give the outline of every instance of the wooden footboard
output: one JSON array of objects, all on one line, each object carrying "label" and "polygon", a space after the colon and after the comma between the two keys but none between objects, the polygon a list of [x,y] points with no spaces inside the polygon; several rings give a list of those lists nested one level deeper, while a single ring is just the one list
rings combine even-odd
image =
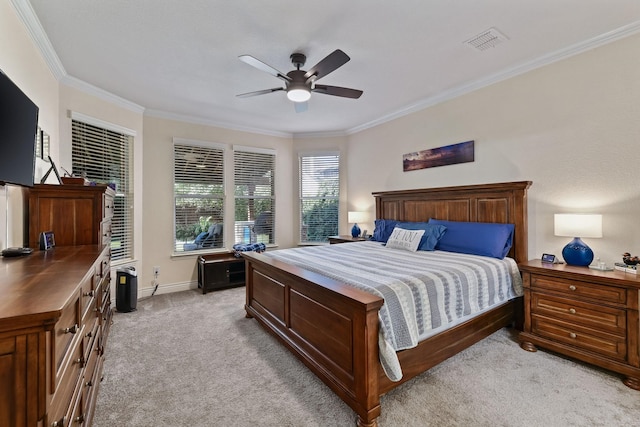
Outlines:
[{"label": "wooden footboard", "polygon": [[378,356],[378,311],[384,301],[380,298],[327,278],[266,257],[255,253],[242,254],[246,260],[246,316],[253,317],[278,338],[329,387],[357,413],[359,426],[375,426],[377,418],[380,414],[380,395],[378,383],[380,366]]}]

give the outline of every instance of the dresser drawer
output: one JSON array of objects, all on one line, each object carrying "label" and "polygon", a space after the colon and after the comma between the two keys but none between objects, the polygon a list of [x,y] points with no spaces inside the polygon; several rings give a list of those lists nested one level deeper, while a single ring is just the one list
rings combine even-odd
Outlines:
[{"label": "dresser drawer", "polygon": [[535,315],[540,315],[560,320],[568,323],[577,324],[625,337],[626,333],[626,311],[621,309],[589,303],[577,300],[573,300],[550,295],[542,293],[531,292],[531,312]]},{"label": "dresser drawer", "polygon": [[89,312],[93,310],[95,312],[96,299],[97,295],[95,287],[97,283],[95,273],[95,269],[93,269],[93,274],[89,276],[82,282],[81,286],[81,290],[80,301],[81,305],[82,321],[84,322],[86,318],[90,315]]},{"label": "dresser drawer", "polygon": [[563,279],[533,274],[531,277],[531,290],[547,290],[563,294],[569,298],[575,298],[577,297],[590,299],[599,302],[606,302],[623,305],[627,302],[626,289],[612,286],[604,286],[580,281]]},{"label": "dresser drawer", "polygon": [[105,193],[102,195],[103,199],[103,205],[102,203],[103,209],[103,218],[109,219],[113,217],[114,211],[114,197],[109,194]]},{"label": "dresser drawer", "polygon": [[54,358],[56,370],[59,370],[65,356],[78,335],[81,331],[80,302],[79,296],[63,309],[61,316],[54,329]]},{"label": "dresser drawer", "polygon": [[536,315],[531,315],[531,332],[541,337],[566,344],[604,356],[622,361],[626,361],[627,350],[625,337],[611,334],[579,325],[566,322],[559,320]]},{"label": "dresser drawer", "polygon": [[100,223],[100,237],[99,241],[104,245],[109,245],[111,241],[112,233],[112,224],[111,220],[105,220]]},{"label": "dresser drawer", "polygon": [[85,365],[84,348],[82,340],[75,340],[72,347],[63,359],[62,364],[56,374],[56,387],[52,392],[53,394],[51,406],[57,413],[56,417],[62,417],[70,403],[72,392],[76,387],[82,371]]}]

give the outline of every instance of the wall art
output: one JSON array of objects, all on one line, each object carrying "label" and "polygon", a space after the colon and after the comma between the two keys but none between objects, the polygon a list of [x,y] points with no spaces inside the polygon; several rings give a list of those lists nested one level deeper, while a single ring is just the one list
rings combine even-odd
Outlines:
[{"label": "wall art", "polygon": [[403,171],[409,171],[461,163],[474,162],[474,140],[450,145],[406,154],[403,155]]}]

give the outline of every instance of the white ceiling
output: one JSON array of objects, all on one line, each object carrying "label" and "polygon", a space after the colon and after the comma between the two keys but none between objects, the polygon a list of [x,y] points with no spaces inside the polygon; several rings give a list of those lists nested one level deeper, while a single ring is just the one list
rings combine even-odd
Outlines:
[{"label": "white ceiling", "polygon": [[[545,64],[640,31],[640,0],[326,0],[322,2],[302,0],[55,0],[12,0],[41,46],[55,74],[68,84],[89,84],[143,107],[147,114],[273,134],[322,135],[351,133]],[[318,82],[364,90],[363,96],[356,100],[313,93],[307,112],[297,113],[283,91],[251,98],[236,98],[241,93],[282,86],[284,82],[237,59],[239,55],[249,54],[285,73],[293,69],[289,57],[294,51],[307,54],[306,70],[336,49],[342,49],[352,60]],[[463,43],[492,27],[507,36],[509,40],[481,52]]]}]

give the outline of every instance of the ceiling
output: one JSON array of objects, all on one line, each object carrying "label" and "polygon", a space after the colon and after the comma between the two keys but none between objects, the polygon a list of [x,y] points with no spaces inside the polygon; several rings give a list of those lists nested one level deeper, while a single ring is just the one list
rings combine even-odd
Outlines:
[{"label": "ceiling", "polygon": [[[640,31],[640,2],[636,0],[397,0],[326,0],[322,2],[302,0],[135,0],[11,0],[36,38],[56,76],[68,84],[88,84],[143,107],[146,114],[269,134],[306,136],[352,133],[611,41]],[[356,100],[313,93],[306,112],[297,113],[283,91],[249,98],[237,98],[237,94],[282,86],[284,82],[237,59],[239,55],[248,54],[285,73],[293,69],[289,54],[302,51],[307,57],[306,70],[337,48],[351,56],[351,60],[318,82],[363,90],[362,98]],[[481,52],[465,42],[494,27],[507,39]]]}]

